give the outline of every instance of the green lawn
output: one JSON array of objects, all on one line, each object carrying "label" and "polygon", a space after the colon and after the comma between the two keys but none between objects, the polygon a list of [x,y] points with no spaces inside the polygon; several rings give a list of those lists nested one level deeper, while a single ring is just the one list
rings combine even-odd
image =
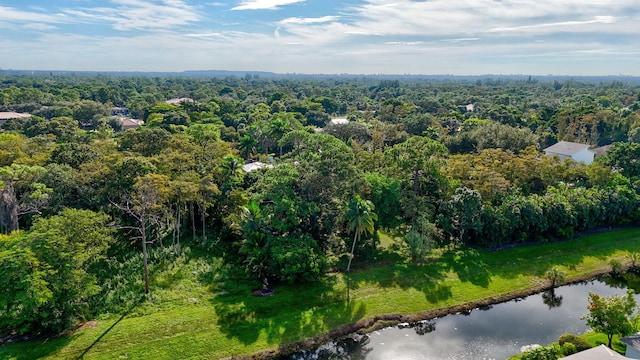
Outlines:
[{"label": "green lawn", "polygon": [[610,268],[609,261],[614,258],[626,264],[629,252],[640,252],[640,229],[633,228],[586,236],[572,241],[514,248],[495,252],[469,250],[445,252],[427,264],[417,265],[406,262],[395,252],[398,248],[392,238],[384,235],[381,241],[387,250],[374,263],[354,262],[355,270],[349,276],[349,282],[341,273],[329,274],[322,282],[306,285],[278,286],[276,295],[262,298],[250,296],[251,288],[259,284],[234,280],[224,274],[224,265],[206,260],[194,251],[186,262],[154,274],[151,298],[125,314],[112,315],[97,319],[97,324],[83,327],[71,335],[44,341],[16,343],[0,346],[0,359],[32,359],[39,358],[62,359],[173,359],[177,358],[212,359],[251,354],[294,342],[376,315],[397,313],[410,314],[459,304],[536,286],[545,282],[543,273],[555,265],[567,274],[567,280]]}]

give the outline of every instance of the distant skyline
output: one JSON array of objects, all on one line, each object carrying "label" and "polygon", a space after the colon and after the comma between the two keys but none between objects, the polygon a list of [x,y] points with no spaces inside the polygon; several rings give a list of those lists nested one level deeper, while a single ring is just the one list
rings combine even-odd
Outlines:
[{"label": "distant skyline", "polygon": [[196,70],[264,71],[279,73],[334,74],[427,74],[478,75],[482,74],[579,75],[640,75],[640,3],[636,0],[351,0],[242,0],[224,1],[156,0],[47,0],[0,0],[0,67],[4,69],[27,70],[116,71],[170,72]]}]

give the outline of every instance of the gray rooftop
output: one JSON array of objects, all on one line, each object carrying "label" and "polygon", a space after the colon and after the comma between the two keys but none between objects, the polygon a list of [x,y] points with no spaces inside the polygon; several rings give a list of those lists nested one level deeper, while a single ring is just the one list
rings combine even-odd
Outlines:
[{"label": "gray rooftop", "polygon": [[640,333],[636,333],[636,334],[621,338],[620,337],[620,341],[633,348],[637,350],[640,350]]},{"label": "gray rooftop", "polygon": [[607,152],[611,146],[612,145],[606,145],[604,146],[603,146],[592,149],[590,150],[592,151],[597,155],[602,156],[606,155]]},{"label": "gray rooftop", "polygon": [[585,350],[569,356],[560,359],[567,360],[629,360],[630,358],[624,356],[610,349],[604,345],[600,345],[600,346]]},{"label": "gray rooftop", "polygon": [[585,149],[589,149],[590,145],[572,142],[565,141],[561,141],[543,150],[547,153],[552,153],[554,154],[571,156]]}]

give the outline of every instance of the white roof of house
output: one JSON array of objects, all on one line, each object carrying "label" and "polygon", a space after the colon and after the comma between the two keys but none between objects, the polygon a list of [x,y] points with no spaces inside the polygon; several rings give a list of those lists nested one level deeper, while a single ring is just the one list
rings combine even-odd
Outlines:
[{"label": "white roof of house", "polygon": [[167,100],[165,103],[174,105],[178,105],[183,102],[195,102],[192,98],[188,98],[185,97],[181,98],[175,98]]},{"label": "white roof of house", "polygon": [[576,353],[566,357],[560,358],[567,360],[627,360],[632,359],[619,354],[605,345],[601,345],[596,347]]},{"label": "white roof of house", "polygon": [[271,168],[274,166],[273,165],[260,162],[255,162],[247,164],[246,164],[242,166],[243,171],[248,172],[264,168]]},{"label": "white roof of house", "polygon": [[330,124],[337,125],[349,124],[349,120],[345,118],[333,118],[330,120]]},{"label": "white roof of house", "polygon": [[545,151],[543,152],[556,154],[561,155],[571,156],[577,153],[586,149],[589,149],[590,145],[572,142],[565,141],[561,141],[543,150]]},{"label": "white roof of house", "polygon": [[0,112],[0,120],[5,120],[23,118],[28,118],[32,116],[29,114],[13,112]]}]

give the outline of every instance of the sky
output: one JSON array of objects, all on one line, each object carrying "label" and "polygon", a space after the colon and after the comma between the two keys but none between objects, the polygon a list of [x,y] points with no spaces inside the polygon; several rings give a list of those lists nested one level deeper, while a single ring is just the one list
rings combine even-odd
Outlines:
[{"label": "sky", "polygon": [[280,73],[336,74],[425,74],[479,75],[488,74],[559,75],[640,75],[640,0],[270,0],[100,0],[0,0],[0,68],[22,70],[123,71],[175,71],[198,70],[264,71]]}]

